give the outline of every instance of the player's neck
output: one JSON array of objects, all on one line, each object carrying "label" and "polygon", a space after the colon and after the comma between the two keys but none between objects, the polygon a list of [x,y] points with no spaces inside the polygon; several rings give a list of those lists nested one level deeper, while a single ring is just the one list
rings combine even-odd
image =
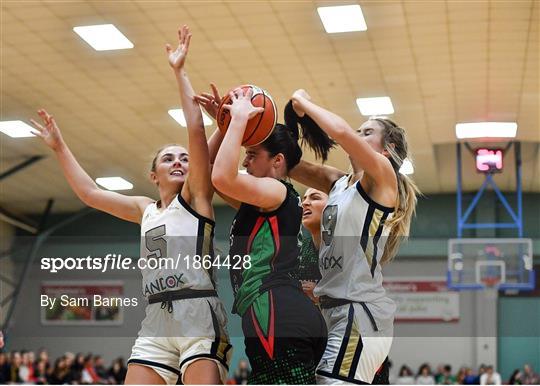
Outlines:
[{"label": "player's neck", "polygon": [[179,192],[176,190],[170,189],[164,190],[166,189],[160,189],[160,209],[163,209],[168,207]]},{"label": "player's neck", "polygon": [[350,176],[349,175],[348,184],[349,186],[357,181],[361,180],[364,173],[364,170],[358,166],[351,160],[351,166],[349,170],[349,171],[352,170],[352,172]]},{"label": "player's neck", "polygon": [[320,250],[321,240],[321,236],[320,229],[317,231],[312,233],[313,242],[315,247],[317,250],[318,251]]}]

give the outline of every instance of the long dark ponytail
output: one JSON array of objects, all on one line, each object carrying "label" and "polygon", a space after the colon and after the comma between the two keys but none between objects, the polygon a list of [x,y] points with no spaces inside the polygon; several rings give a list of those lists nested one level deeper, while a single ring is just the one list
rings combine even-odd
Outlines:
[{"label": "long dark ponytail", "polygon": [[297,140],[298,138],[298,126],[300,126],[302,134],[302,145],[307,144],[314,152],[317,158],[322,159],[323,163],[327,160],[329,152],[336,144],[334,140],[329,137],[327,133],[322,130],[313,119],[306,114],[302,117],[299,117],[294,110],[292,106],[292,101],[289,101],[286,106],[284,112],[284,117],[287,127],[296,132]]}]

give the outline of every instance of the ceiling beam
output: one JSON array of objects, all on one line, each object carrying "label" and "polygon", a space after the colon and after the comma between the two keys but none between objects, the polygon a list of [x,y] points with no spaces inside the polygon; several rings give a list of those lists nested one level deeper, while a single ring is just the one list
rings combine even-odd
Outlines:
[{"label": "ceiling beam", "polygon": [[22,162],[18,164],[4,172],[0,174],[0,180],[1,180],[8,177],[9,176],[22,170],[36,162],[44,158],[44,156],[40,155],[36,155],[38,156],[33,156]]}]

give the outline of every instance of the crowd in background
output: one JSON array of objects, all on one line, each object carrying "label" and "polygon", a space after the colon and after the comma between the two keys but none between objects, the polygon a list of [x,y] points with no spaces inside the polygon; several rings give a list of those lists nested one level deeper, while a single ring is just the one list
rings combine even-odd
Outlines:
[{"label": "crowd in background", "polygon": [[540,384],[540,379],[539,375],[535,373],[529,364],[525,364],[522,369],[515,369],[510,378],[504,381],[492,365],[480,365],[477,372],[470,367],[463,366],[457,372],[453,372],[451,365],[439,365],[434,373],[429,364],[423,363],[415,374],[408,365],[402,365],[396,377],[390,377],[391,384],[418,385],[452,385],[456,384],[465,385],[497,385],[506,384],[513,385]]},{"label": "crowd in background", "polygon": [[0,352],[0,384],[18,383],[33,384],[123,384],[127,369],[123,358],[117,358],[107,367],[102,357],[98,355],[88,354],[75,354],[68,352],[56,359],[53,364],[46,349],[40,349],[37,354],[31,351],[13,351],[8,353]]},{"label": "crowd in background", "polygon": [[[98,355],[67,352],[52,362],[46,349],[40,349],[37,354],[31,351],[0,352],[0,384],[18,383],[37,384],[123,384],[127,369],[123,358],[117,358],[108,367],[102,357]],[[476,372],[471,367],[461,367],[457,372],[453,372],[451,365],[440,365],[434,372],[428,363],[420,366],[415,374],[408,365],[402,365],[397,373],[391,367],[390,372],[390,384],[418,384],[422,385],[437,384],[445,385],[450,384],[478,385],[499,384],[540,384],[540,377],[535,373],[530,365],[525,364],[522,369],[516,369],[509,379],[504,380],[491,365],[481,365]],[[245,360],[240,360],[237,368],[231,371],[227,384],[246,384],[250,373],[249,363]]]}]

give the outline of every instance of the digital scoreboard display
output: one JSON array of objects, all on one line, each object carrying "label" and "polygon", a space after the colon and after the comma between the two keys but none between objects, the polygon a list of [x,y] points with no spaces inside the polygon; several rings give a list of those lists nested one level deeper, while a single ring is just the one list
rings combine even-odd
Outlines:
[{"label": "digital scoreboard display", "polygon": [[501,149],[477,148],[475,151],[476,156],[475,158],[477,171],[483,173],[498,173],[502,172],[503,168],[503,150]]}]

